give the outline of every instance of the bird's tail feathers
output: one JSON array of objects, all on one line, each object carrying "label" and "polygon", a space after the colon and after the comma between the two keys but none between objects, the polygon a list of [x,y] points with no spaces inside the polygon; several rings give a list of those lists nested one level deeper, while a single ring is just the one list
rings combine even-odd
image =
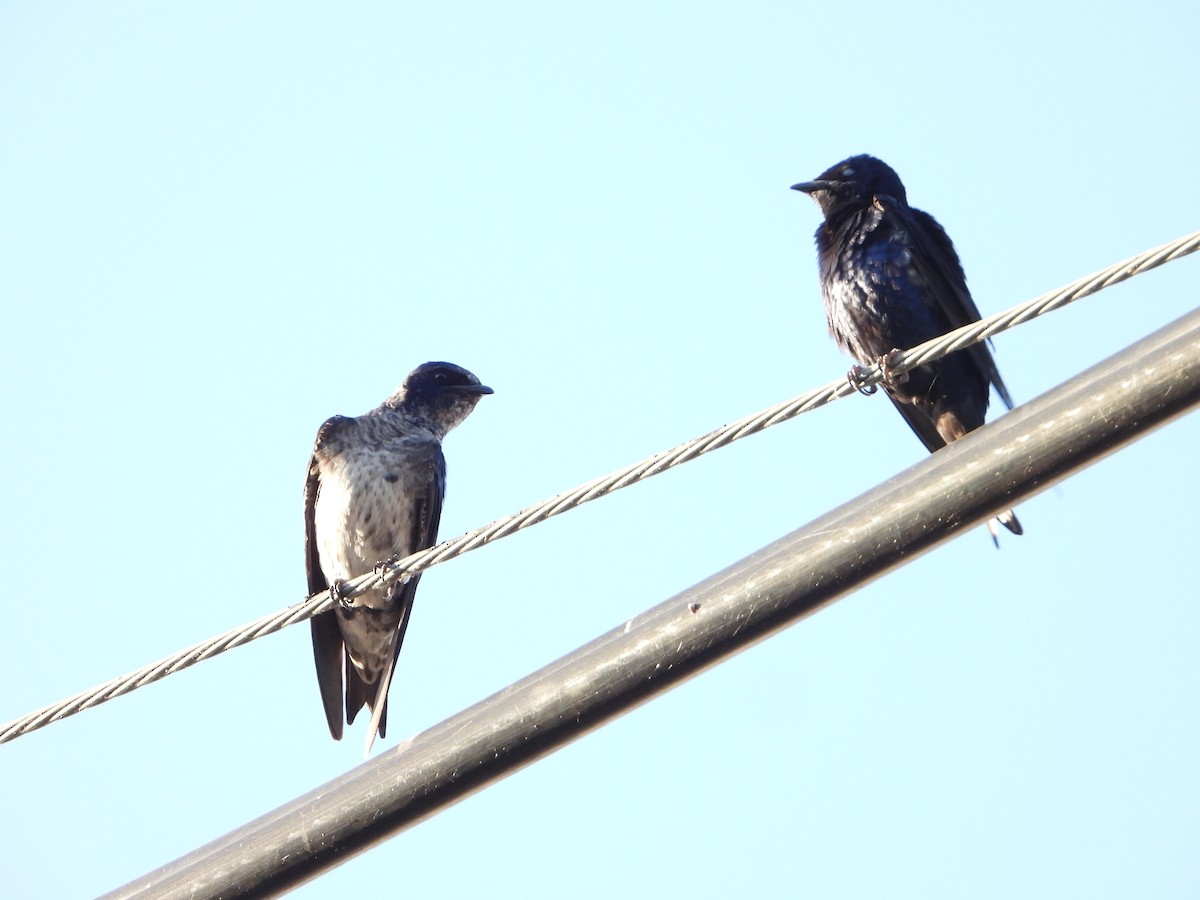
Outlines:
[{"label": "bird's tail feathers", "polygon": [[409,623],[415,586],[411,581],[402,593],[400,620],[391,637],[391,645],[389,653],[391,663],[382,674],[374,686],[373,696],[366,700],[372,711],[372,716],[365,745],[364,756],[369,756],[376,734],[381,738],[386,736],[387,706],[388,692],[399,654]]},{"label": "bird's tail feathers", "polygon": [[369,705],[374,695],[374,685],[368,684],[362,677],[348,657],[345,663],[345,711],[347,724],[352,724],[359,711],[365,706]]},{"label": "bird's tail feathers", "polygon": [[996,516],[997,520],[1014,535],[1023,535],[1023,528],[1015,515],[1014,511],[1010,509]]},{"label": "bird's tail feathers", "polygon": [[369,757],[376,735],[380,737],[386,737],[387,698],[392,674],[395,668],[395,656],[393,662],[386,669],[376,683],[374,697],[367,701],[372,713],[364,749],[364,758]]},{"label": "bird's tail feathers", "polygon": [[1023,535],[1023,528],[1015,515],[1014,511],[1010,509],[998,514],[987,522],[987,526],[996,547],[999,548],[998,531],[995,524],[999,523],[1014,535]]}]

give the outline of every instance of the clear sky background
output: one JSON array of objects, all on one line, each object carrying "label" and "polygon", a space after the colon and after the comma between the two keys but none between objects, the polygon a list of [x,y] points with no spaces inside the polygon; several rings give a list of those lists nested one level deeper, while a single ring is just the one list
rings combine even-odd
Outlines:
[{"label": "clear sky background", "polygon": [[[1198,14],[1194,3],[976,5],[609,2],[602,4],[7,3],[0,6],[0,294],[3,298],[6,482],[0,548],[9,612],[0,636],[0,721],[10,719],[304,598],[301,488],[316,429],[327,416],[371,409],[423,360],[464,364],[497,390],[446,443],[450,481],[441,536],[460,533],[840,376],[849,366],[826,335],[812,243],[817,207],[787,187],[854,153],[873,152],[898,169],[913,204],[935,214],[955,240],[980,309],[990,314],[1197,228]],[[1018,508],[1027,533],[995,550],[982,527],[301,889],[297,897],[825,897],[1195,896],[1200,881],[1196,529],[1198,416],[1179,421]],[[925,452],[884,398],[853,397],[427,573],[392,689],[391,730],[380,753],[918,461]],[[321,710],[305,624],[0,747],[3,893],[13,897],[86,897],[118,886],[359,765],[365,721],[331,742]],[[1015,398],[1025,402],[1196,306],[1199,258],[1184,259],[997,339],[997,360]]]}]

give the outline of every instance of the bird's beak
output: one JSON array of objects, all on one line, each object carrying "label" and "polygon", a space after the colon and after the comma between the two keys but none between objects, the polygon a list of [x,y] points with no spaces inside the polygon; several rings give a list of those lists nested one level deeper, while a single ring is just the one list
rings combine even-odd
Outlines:
[{"label": "bird's beak", "polygon": [[460,386],[460,389],[469,393],[476,393],[482,395],[488,395],[494,393],[493,389],[485,385],[480,384],[478,385],[464,385]]},{"label": "bird's beak", "polygon": [[804,182],[792,185],[790,189],[800,191],[810,195],[816,192],[831,189],[835,183],[830,181],[820,180]]}]

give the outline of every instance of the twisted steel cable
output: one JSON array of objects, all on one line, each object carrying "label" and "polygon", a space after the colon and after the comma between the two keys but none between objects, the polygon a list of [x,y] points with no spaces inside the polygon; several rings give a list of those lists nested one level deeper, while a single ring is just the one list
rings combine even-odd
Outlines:
[{"label": "twisted steel cable", "polygon": [[[679,465],[882,381],[886,374],[877,364],[861,369],[853,384],[845,377],[679,445],[426,550],[382,566],[375,572],[346,583],[342,595],[349,601],[374,586],[402,579]],[[1028,301],[888,358],[888,375],[895,375],[935,360],[1200,249],[1200,232],[1194,232]],[[0,744],[22,735],[122,695],[236,647],[271,634],[332,608],[333,602],[326,592],[176,653],[140,669],[6,723],[0,730]]]}]

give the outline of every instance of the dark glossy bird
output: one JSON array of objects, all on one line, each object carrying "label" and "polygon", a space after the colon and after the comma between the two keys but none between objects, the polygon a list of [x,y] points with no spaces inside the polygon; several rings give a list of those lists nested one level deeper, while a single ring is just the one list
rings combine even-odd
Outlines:
[{"label": "dark glossy bird", "polygon": [[493,393],[473,373],[447,362],[430,362],[417,367],[382,405],[358,417],[334,416],[319,428],[305,486],[305,554],[309,596],[328,589],[336,602],[333,609],[312,618],[311,628],[317,675],[330,733],[339,741],[343,734],[343,715],[348,725],[365,704],[373,713],[365,750],[369,751],[375,736],[386,737],[388,687],[408,624],[420,575],[375,588],[348,601],[340,597],[343,582],[372,572],[378,564],[426,549],[436,542],[445,488],[446,466],[441,446],[444,436],[469,415],[483,395]]},{"label": "dark glossy bird", "polygon": [[[839,346],[863,366],[879,362],[886,370],[891,351],[907,349],[980,319],[980,313],[970,295],[961,263],[947,234],[932,216],[908,205],[905,188],[895,171],[876,157],[861,155],[848,158],[822,173],[816,180],[792,185],[792,189],[809,194],[819,206],[825,220],[816,231],[820,280],[829,330]],[[884,391],[931,453],[984,424],[991,385],[1009,409],[1013,404],[987,345],[980,343],[883,381]],[[996,519],[1016,535],[1023,531],[1012,510],[997,514]]]}]

